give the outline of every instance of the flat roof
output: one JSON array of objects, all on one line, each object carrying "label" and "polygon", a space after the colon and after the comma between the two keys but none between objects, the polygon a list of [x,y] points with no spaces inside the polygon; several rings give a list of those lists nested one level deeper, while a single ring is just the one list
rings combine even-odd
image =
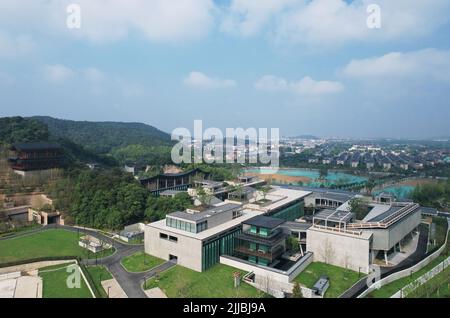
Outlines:
[{"label": "flat roof", "polygon": [[313,215],[313,219],[326,220],[326,221],[337,222],[347,223],[353,218],[354,214],[348,211],[337,210],[325,209]]},{"label": "flat roof", "polygon": [[194,222],[198,222],[208,218],[215,215],[233,210],[238,210],[243,206],[240,204],[230,203],[226,203],[221,205],[212,207],[208,209],[201,212],[194,213],[190,213],[185,211],[179,211],[168,214],[169,217],[173,217],[185,220]]},{"label": "flat roof", "polygon": [[302,199],[312,193],[308,191],[296,190],[285,188],[272,186],[272,191],[268,192],[265,198],[268,200],[272,201],[260,206],[256,207],[257,203],[255,202],[259,199],[262,199],[262,195],[259,195],[254,199],[249,202],[248,208],[260,209],[269,212],[276,209],[288,204],[293,201]]},{"label": "flat roof", "polygon": [[312,224],[311,223],[303,222],[296,222],[288,221],[283,224],[283,227],[286,227],[292,230],[298,230],[302,231],[306,230],[312,226]]},{"label": "flat roof", "polygon": [[260,215],[243,222],[243,224],[259,227],[262,227],[272,229],[284,223],[285,221],[281,219],[266,216]]},{"label": "flat roof", "polygon": [[241,216],[237,218],[208,229],[199,233],[193,233],[181,230],[176,228],[168,227],[165,219],[148,224],[146,226],[158,229],[164,231],[169,232],[183,236],[193,238],[193,239],[204,240],[221,233],[226,231],[239,225],[243,222],[258,215],[263,213],[259,211],[249,210],[243,210]]}]

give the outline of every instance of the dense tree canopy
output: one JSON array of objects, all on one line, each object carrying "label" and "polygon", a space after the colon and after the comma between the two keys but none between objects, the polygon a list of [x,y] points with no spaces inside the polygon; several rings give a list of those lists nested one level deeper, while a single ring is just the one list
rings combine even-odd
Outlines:
[{"label": "dense tree canopy", "polygon": [[191,206],[192,202],[190,196],[185,192],[181,192],[173,198],[167,197],[159,197],[149,196],[147,200],[147,207],[145,211],[145,219],[150,222],[162,219],[164,218],[166,214],[177,211],[182,211]]},{"label": "dense tree canopy", "polygon": [[117,169],[102,171],[77,170],[69,172],[67,177],[58,181],[50,187],[49,192],[57,209],[67,213],[68,219],[72,222],[77,224],[90,226],[98,228],[109,228],[118,229],[126,225],[143,220],[147,195],[147,191],[136,181],[130,176]]},{"label": "dense tree canopy", "polygon": [[425,184],[417,186],[413,192],[412,196],[413,200],[423,206],[432,207],[439,209],[448,211],[450,207],[450,179],[444,182]]},{"label": "dense tree canopy", "polygon": [[120,229],[129,224],[145,221],[154,221],[164,218],[167,213],[185,209],[191,205],[191,199],[187,193],[180,193],[173,198],[161,197],[154,197],[132,177],[118,169],[97,171],[83,170],[73,170],[68,172],[66,177],[49,186],[48,192],[54,200],[54,204],[57,209],[65,213],[68,221],[75,224],[83,225],[97,228]]},{"label": "dense tree canopy", "polygon": [[23,142],[31,142],[44,141],[48,140],[49,136],[48,129],[46,125],[36,120],[21,118],[23,117],[5,117],[0,119],[0,144],[9,145],[14,143]]}]

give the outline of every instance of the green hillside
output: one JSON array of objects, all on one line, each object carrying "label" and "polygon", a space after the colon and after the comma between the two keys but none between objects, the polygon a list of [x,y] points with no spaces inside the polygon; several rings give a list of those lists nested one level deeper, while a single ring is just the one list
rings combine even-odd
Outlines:
[{"label": "green hillside", "polygon": [[140,145],[148,147],[161,146],[168,146],[171,144],[170,135],[154,127],[145,124],[139,123],[109,122],[99,122],[77,121],[57,119],[50,117],[37,116],[32,118],[44,123],[48,126],[49,133],[52,137],[68,139],[77,144],[82,146],[87,149],[98,154],[105,154],[110,153],[114,150],[126,147],[132,145]]}]

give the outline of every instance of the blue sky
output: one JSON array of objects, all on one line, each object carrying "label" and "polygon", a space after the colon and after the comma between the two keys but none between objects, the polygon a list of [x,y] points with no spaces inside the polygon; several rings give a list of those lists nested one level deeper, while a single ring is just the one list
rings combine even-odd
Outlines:
[{"label": "blue sky", "polygon": [[[222,1],[202,0],[61,0],[4,0],[0,4],[0,116],[44,115],[77,120],[94,120],[135,121],[147,123],[169,132],[176,127],[192,128],[194,119],[203,119],[205,127],[279,127],[282,135],[314,134],[323,136],[420,138],[450,136],[450,2],[446,0],[356,0],[236,0]],[[81,29],[66,28],[67,6],[75,2],[81,7]],[[367,6],[377,3],[381,9],[381,29],[369,29],[366,24]]]}]

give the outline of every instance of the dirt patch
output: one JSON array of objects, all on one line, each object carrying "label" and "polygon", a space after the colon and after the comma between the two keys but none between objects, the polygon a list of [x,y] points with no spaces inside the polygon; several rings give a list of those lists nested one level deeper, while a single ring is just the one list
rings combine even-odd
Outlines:
[{"label": "dirt patch", "polygon": [[429,184],[433,184],[436,183],[436,180],[428,179],[415,179],[413,180],[409,180],[398,183],[398,185],[410,186],[414,186],[415,187],[419,185]]},{"label": "dirt patch", "polygon": [[290,176],[279,174],[265,174],[253,173],[249,173],[245,175],[257,177],[266,181],[269,181],[277,183],[288,184],[293,183],[293,184],[301,182],[304,184],[307,184],[311,182],[311,179],[307,177],[301,176]]}]

